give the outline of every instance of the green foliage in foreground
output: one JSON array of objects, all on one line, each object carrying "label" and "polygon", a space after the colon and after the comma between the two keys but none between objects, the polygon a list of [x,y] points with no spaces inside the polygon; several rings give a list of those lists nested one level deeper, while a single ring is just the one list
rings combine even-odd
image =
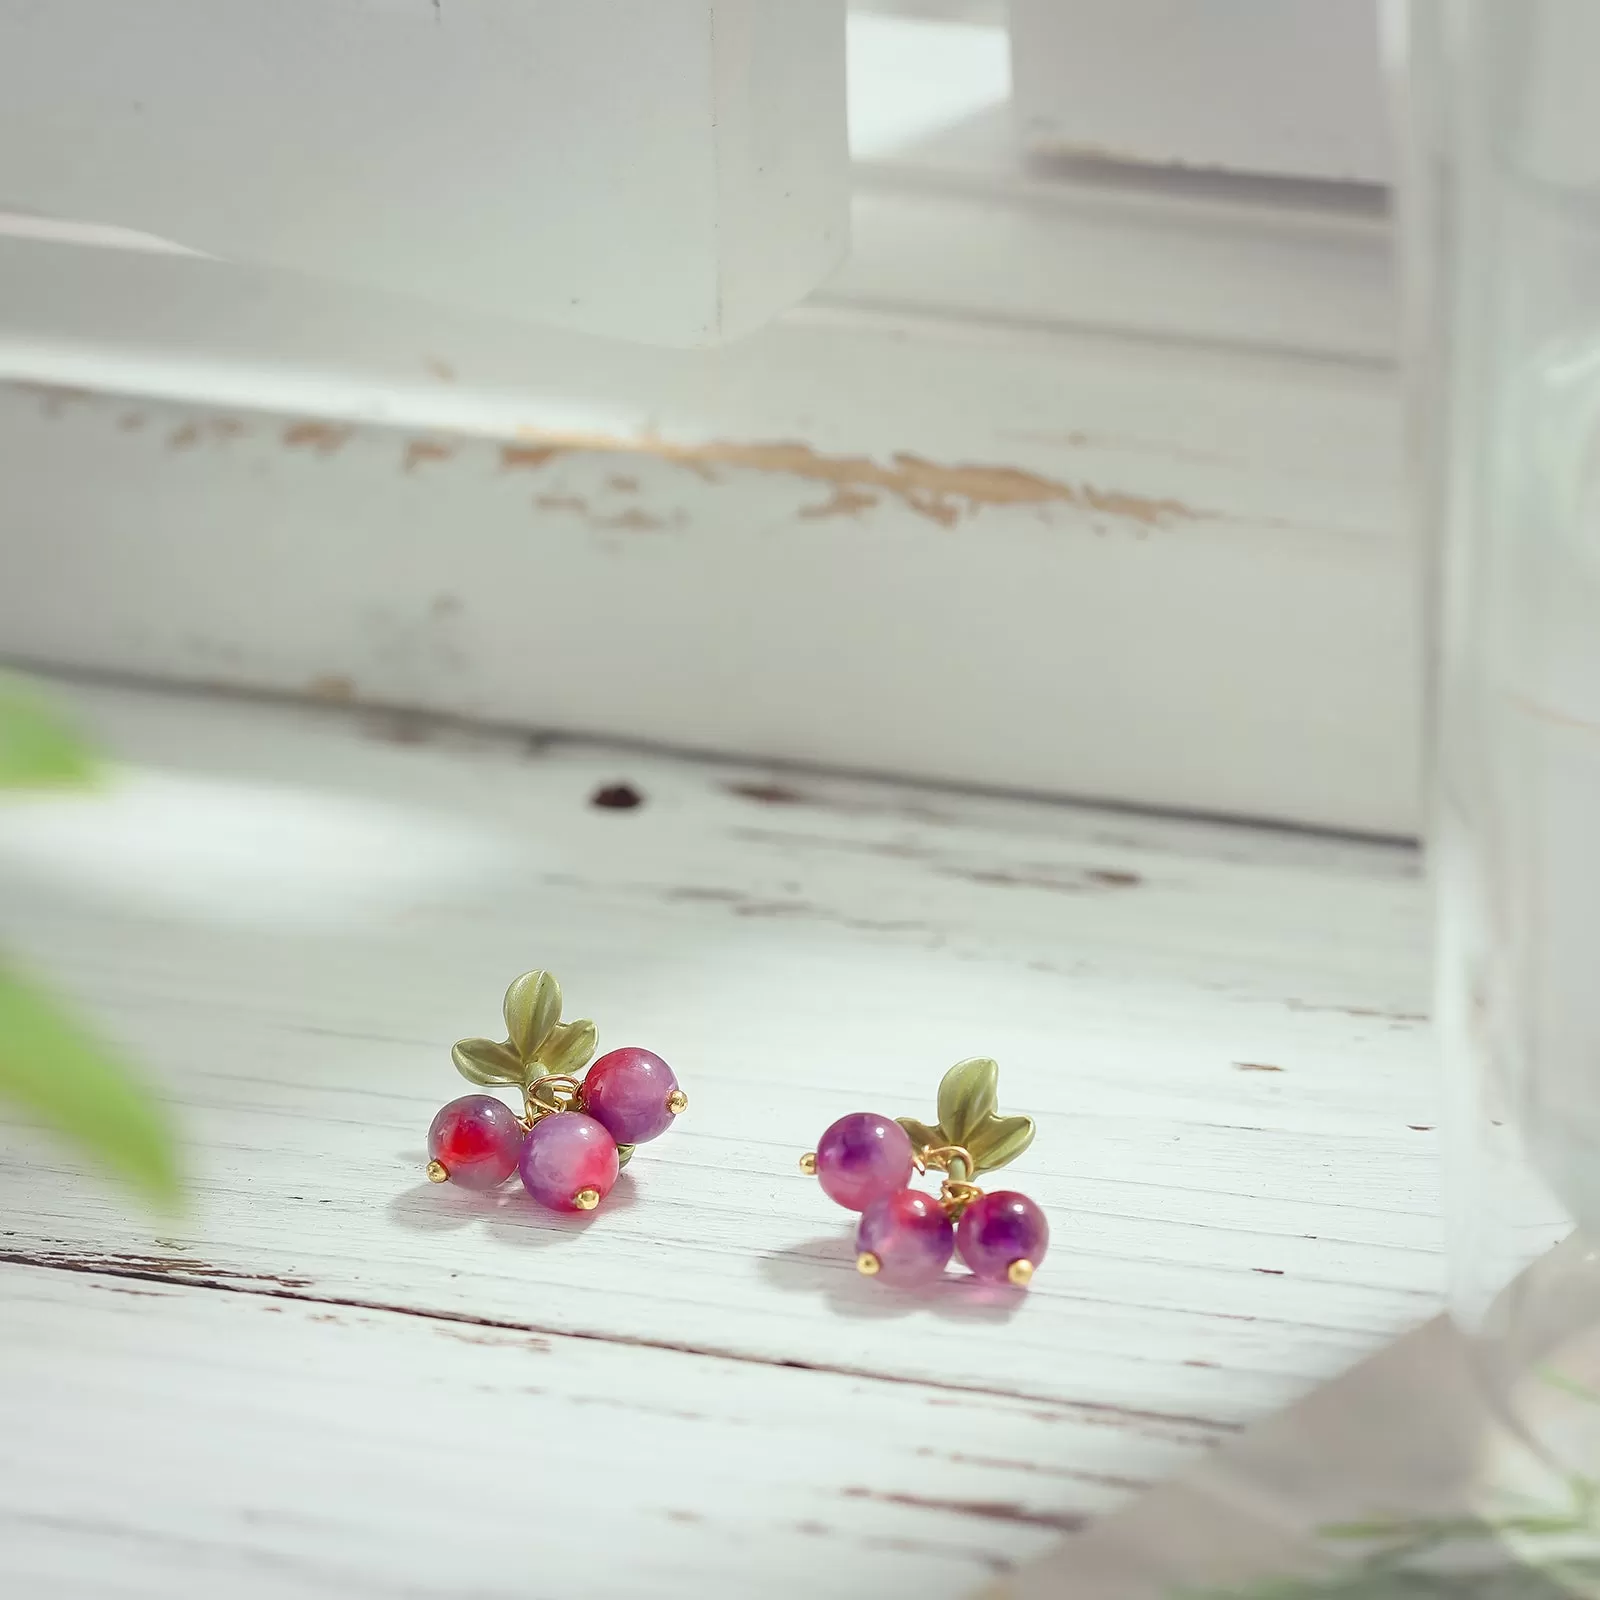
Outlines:
[{"label": "green foliage in foreground", "polygon": [[[158,1204],[171,1205],[179,1193],[174,1137],[163,1108],[123,1060],[56,1001],[0,960],[0,1093],[74,1141],[109,1169]],[[78,788],[93,782],[99,769],[92,752],[66,721],[22,681],[0,674],[0,788]]]}]

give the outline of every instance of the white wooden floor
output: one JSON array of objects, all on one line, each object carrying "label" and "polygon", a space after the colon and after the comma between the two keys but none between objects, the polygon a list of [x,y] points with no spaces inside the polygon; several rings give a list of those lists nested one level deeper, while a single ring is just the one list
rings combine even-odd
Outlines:
[{"label": "white wooden floor", "polygon": [[[192,1206],[180,1219],[154,1220],[21,1124],[0,1125],[0,1569],[8,1592],[80,1595],[680,1596],[957,1595],[971,1590],[1429,1313],[1438,1286],[1435,1119],[1425,1037],[1425,918],[1415,856],[1405,849],[704,764],[616,749],[427,729],[352,709],[292,709],[102,690],[75,696],[129,770],[105,800],[32,800],[0,806],[0,938],[82,1000],[162,1078],[190,1141]],[[669,1057],[692,1097],[687,1116],[639,1155],[603,1209],[581,1221],[425,1183],[422,1140],[433,1110],[463,1089],[447,1053],[456,1036],[494,1031],[507,979],[546,965],[607,1045],[642,1043]],[[853,1108],[928,1115],[941,1070],[980,1051],[1000,1059],[1002,1109],[1033,1112],[1041,1133],[1010,1178],[1051,1213],[1054,1250],[1029,1293],[986,1291],[954,1274],[934,1294],[905,1296],[854,1273],[848,1219],[794,1168],[825,1123]],[[590,794],[621,780],[646,797],[635,810],[597,809]]]}]

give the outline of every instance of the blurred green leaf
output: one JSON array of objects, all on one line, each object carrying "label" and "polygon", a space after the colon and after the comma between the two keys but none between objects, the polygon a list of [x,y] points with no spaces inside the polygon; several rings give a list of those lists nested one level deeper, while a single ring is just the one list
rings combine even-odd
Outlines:
[{"label": "blurred green leaf", "polygon": [[1538,1373],[1540,1380],[1549,1386],[1590,1404],[1600,1403],[1600,1393],[1555,1369],[1543,1368]]},{"label": "blurred green leaf", "polygon": [[0,674],[0,787],[78,787],[93,781],[98,769],[93,753],[67,721],[32,687],[11,674]]},{"label": "blurred green leaf", "polygon": [[19,1103],[55,1129],[71,1138],[151,1199],[168,1207],[177,1201],[179,1188],[174,1137],[165,1112],[117,1054],[67,1015],[51,998],[0,966],[0,1093]]}]

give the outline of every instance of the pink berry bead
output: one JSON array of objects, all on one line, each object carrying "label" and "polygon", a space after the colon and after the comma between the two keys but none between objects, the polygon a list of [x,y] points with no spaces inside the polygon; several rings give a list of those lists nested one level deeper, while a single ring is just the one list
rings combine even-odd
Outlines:
[{"label": "pink berry bead", "polygon": [[638,1144],[655,1138],[667,1130],[686,1103],[671,1067],[662,1058],[647,1050],[629,1047],[612,1051],[591,1064],[581,1086],[585,1112],[606,1128],[618,1144]]},{"label": "pink berry bead", "polygon": [[862,1212],[876,1200],[906,1188],[913,1169],[913,1153],[909,1135],[892,1119],[865,1112],[847,1115],[830,1126],[821,1137],[815,1155],[815,1173],[825,1193],[839,1205]]},{"label": "pink berry bead", "polygon": [[1044,1258],[1048,1247],[1049,1229],[1045,1215],[1035,1203],[1016,1191],[997,1191],[983,1195],[964,1210],[957,1233],[957,1245],[962,1261],[981,1279],[1025,1285]]},{"label": "pink berry bead", "polygon": [[549,1114],[536,1123],[523,1140],[519,1164],[522,1181],[535,1200],[557,1211],[591,1210],[611,1191],[620,1170],[616,1141],[597,1120],[575,1111]]},{"label": "pink berry bead", "polygon": [[519,1119],[501,1100],[487,1094],[472,1094],[445,1105],[434,1117],[428,1134],[429,1175],[437,1181],[451,1181],[471,1190],[486,1190],[500,1185],[516,1170],[524,1131]]},{"label": "pink berry bead", "polygon": [[936,1198],[919,1190],[906,1188],[875,1200],[863,1213],[856,1235],[859,1270],[894,1285],[910,1287],[932,1282],[942,1274],[954,1249],[954,1229]]}]

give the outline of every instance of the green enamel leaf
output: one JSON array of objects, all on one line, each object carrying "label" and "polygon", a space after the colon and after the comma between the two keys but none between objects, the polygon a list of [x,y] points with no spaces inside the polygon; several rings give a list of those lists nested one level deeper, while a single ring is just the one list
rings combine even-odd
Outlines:
[{"label": "green enamel leaf", "polygon": [[27,685],[13,676],[0,674],[0,787],[77,787],[93,781],[97,765],[91,751],[66,721]]},{"label": "green enamel leaf", "polygon": [[174,1135],[164,1110],[113,1049],[86,1031],[45,994],[0,967],[0,1092],[72,1139],[149,1198],[167,1207],[176,1203],[180,1188]]},{"label": "green enamel leaf", "polygon": [[973,1157],[976,1170],[983,1171],[1002,1167],[1022,1154],[1032,1143],[1035,1133],[1034,1121],[1026,1116],[1002,1117],[997,1115],[992,1117],[964,1142]]},{"label": "green enamel leaf", "polygon": [[524,1075],[522,1063],[509,1043],[478,1038],[458,1041],[452,1048],[452,1059],[459,1073],[470,1082],[482,1086],[521,1086]]},{"label": "green enamel leaf", "polygon": [[597,1045],[597,1031],[593,1020],[582,1019],[555,1025],[537,1052],[537,1063],[544,1074],[576,1075],[585,1068],[593,1056]]},{"label": "green enamel leaf", "polygon": [[940,1127],[953,1144],[968,1146],[969,1140],[995,1112],[997,1101],[998,1064],[990,1058],[972,1058],[956,1065],[947,1072],[940,1084],[937,1101]]},{"label": "green enamel leaf", "polygon": [[895,1119],[908,1135],[919,1158],[929,1149],[941,1146],[948,1142],[939,1128],[926,1125],[912,1118],[901,1117]]},{"label": "green enamel leaf", "polygon": [[636,1146],[631,1144],[618,1145],[619,1170],[627,1165],[635,1151]]},{"label": "green enamel leaf", "polygon": [[542,971],[532,971],[519,976],[509,986],[504,999],[504,1014],[510,1041],[523,1063],[531,1063],[537,1059],[542,1044],[560,1019],[562,998],[559,984],[552,974]]}]

